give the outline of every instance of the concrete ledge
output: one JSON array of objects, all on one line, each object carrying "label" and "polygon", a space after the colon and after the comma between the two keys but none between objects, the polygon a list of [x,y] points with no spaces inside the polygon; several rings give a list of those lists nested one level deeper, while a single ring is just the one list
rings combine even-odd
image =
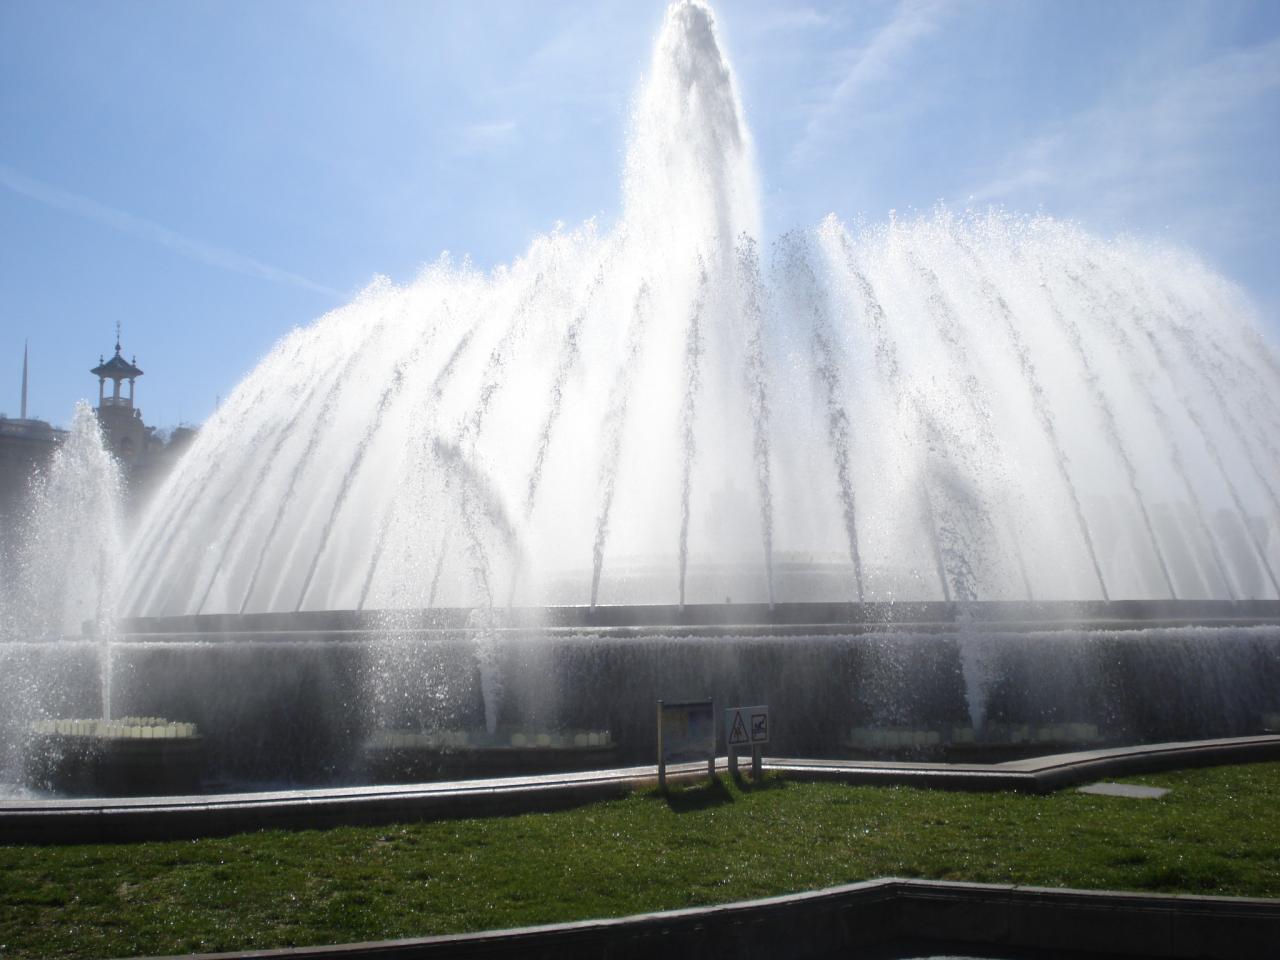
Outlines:
[{"label": "concrete ledge", "polygon": [[1105,892],[908,880],[891,878],[780,897],[619,918],[459,935],[230,954],[204,954],[190,960],[221,960],[233,956],[303,960],[307,958],[527,958],[692,958],[729,957],[739,960],[762,958],[883,956],[883,949],[904,940],[934,951],[995,947],[1005,950],[1053,949],[1055,954],[1248,960],[1273,957],[1280,938],[1280,900]]},{"label": "concrete ledge", "polygon": [[1259,736],[1140,745],[1044,756],[994,764],[900,763],[790,759],[766,760],[765,768],[799,780],[832,780],[854,784],[913,785],[921,787],[973,791],[1010,790],[1045,793],[1102,777],[1182,768],[1280,759],[1280,735]]},{"label": "concrete ledge", "polygon": [[[139,797],[0,801],[0,844],[109,842],[202,837],[268,829],[321,828],[340,825],[364,825],[432,819],[504,815],[566,808],[624,796],[635,790],[657,784],[656,766],[608,770],[423,784],[288,790],[250,793]],[[669,768],[668,778],[676,782],[690,782],[707,777],[705,763]]]},{"label": "concrete ledge", "polygon": [[[189,838],[277,828],[307,828],[513,814],[566,808],[619,797],[656,783],[656,767],[646,766],[620,769],[427,784],[312,789],[200,796],[0,801],[0,843],[77,843]],[[798,780],[831,780],[855,784],[900,784],[973,791],[1006,790],[1045,792],[1104,776],[1192,766],[1280,759],[1280,735],[1159,744],[1065,754],[990,765],[962,765],[778,759],[766,761],[765,769]],[[672,768],[668,776],[675,782],[695,782],[705,777],[705,765],[698,763]],[[727,762],[721,758],[716,768],[723,773]]]},{"label": "concrete ledge", "polygon": [[1000,766],[1031,771],[1041,791],[1050,791],[1111,775],[1143,773],[1186,768],[1280,759],[1280,735],[1259,736],[1148,745],[1072,753],[1010,762]]},{"label": "concrete ledge", "polygon": [[[1057,627],[1096,629],[1145,629],[1155,626],[1280,624],[1280,600],[1119,600],[1115,601],[976,601],[966,604],[939,601],[843,602],[745,603],[669,605],[655,604],[629,605],[518,607],[502,609],[498,622],[485,627],[598,632],[604,630],[642,634],[656,628],[680,628],[682,636],[695,629],[742,631],[755,625],[777,634],[782,627],[798,627],[809,633],[826,626],[848,633],[851,627],[877,630],[894,627],[955,630],[958,625],[999,624],[1005,629],[1053,629]],[[358,611],[342,610],[283,613],[220,614],[125,618],[119,624],[120,632],[134,639],[150,634],[199,634],[213,639],[218,635],[281,633],[460,631],[473,628],[472,608],[434,608],[427,610]]]}]

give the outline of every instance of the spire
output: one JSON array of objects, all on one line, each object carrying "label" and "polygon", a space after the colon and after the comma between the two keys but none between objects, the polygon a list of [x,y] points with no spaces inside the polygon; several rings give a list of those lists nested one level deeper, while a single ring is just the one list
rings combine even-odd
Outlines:
[{"label": "spire", "polygon": [[21,392],[20,419],[24,420],[27,419],[28,384],[28,342],[24,340],[24,350]]},{"label": "spire", "polygon": [[115,352],[117,356],[120,355],[121,347],[121,323],[118,319],[116,322],[116,335]]}]

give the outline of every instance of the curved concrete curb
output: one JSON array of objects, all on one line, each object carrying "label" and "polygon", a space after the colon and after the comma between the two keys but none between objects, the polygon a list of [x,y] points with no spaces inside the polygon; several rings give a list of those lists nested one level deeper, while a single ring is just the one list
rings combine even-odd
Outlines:
[{"label": "curved concrete curb", "polygon": [[[214,795],[0,801],[0,843],[77,843],[191,838],[276,828],[309,828],[515,814],[566,808],[619,797],[657,783],[656,766],[608,770],[424,784],[305,789]],[[706,779],[706,764],[701,762],[668,769],[668,778],[678,782]]]},{"label": "curved concrete curb", "polygon": [[[180,797],[108,798],[0,801],[0,843],[76,843],[188,838],[276,828],[306,828],[511,814],[566,808],[614,798],[656,783],[656,767],[647,767],[429,784],[314,789]],[[783,759],[766,761],[765,768],[795,779],[830,780],[861,784],[907,784],[931,788],[1044,792],[1102,776],[1193,766],[1280,759],[1280,735],[1217,740],[1158,744],[1057,755],[996,764],[925,764]],[[669,770],[669,779],[691,782],[705,778],[705,765],[687,764]]]},{"label": "curved concrete curb", "polygon": [[1101,777],[1201,766],[1280,759],[1280,736],[1259,736],[1143,745],[1051,755],[993,764],[885,763],[862,761],[793,760],[766,760],[765,769],[779,772],[792,779],[833,780],[854,784],[911,785],[928,788],[974,791],[1014,790],[1045,793]]},{"label": "curved concrete curb", "polygon": [[281,960],[393,960],[455,958],[600,958],[610,960],[653,957],[749,960],[760,958],[884,956],[884,949],[905,941],[931,952],[989,947],[1017,950],[1052,949],[1055,956],[1101,954],[1111,957],[1217,958],[1235,960],[1272,959],[1280,939],[1280,900],[1125,893],[908,880],[891,878],[780,897],[619,918],[459,935],[226,954],[202,954],[187,960],[225,960],[231,956]]}]

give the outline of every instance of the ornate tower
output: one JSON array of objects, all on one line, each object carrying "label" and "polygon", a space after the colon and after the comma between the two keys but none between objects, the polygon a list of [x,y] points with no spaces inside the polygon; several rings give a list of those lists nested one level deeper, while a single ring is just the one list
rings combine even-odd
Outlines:
[{"label": "ornate tower", "polygon": [[[124,467],[132,467],[146,450],[149,433],[141,418],[141,411],[134,406],[136,378],[144,373],[136,365],[136,359],[127,362],[121,354],[120,327],[117,323],[115,351],[112,358],[104,362],[100,356],[100,364],[89,372],[99,378],[99,405],[95,410],[110,448]],[[111,396],[106,396],[105,385],[107,380],[114,382]],[[128,396],[122,395],[121,384],[128,380]]]}]

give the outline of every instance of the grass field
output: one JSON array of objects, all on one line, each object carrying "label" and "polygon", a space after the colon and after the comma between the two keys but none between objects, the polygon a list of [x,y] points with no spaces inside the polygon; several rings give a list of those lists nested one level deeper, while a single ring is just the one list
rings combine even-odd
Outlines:
[{"label": "grass field", "polygon": [[771,781],[756,790],[721,784],[661,796],[653,792],[566,812],[382,827],[246,834],[224,839],[108,845],[0,847],[0,957],[93,957],[245,949],[403,937],[591,918],[752,898],[886,876],[1126,890],[1280,897],[1280,762],[1124,778],[1173,789],[1160,800],[1133,800],[1062,792],[1045,796],[964,793]]}]

